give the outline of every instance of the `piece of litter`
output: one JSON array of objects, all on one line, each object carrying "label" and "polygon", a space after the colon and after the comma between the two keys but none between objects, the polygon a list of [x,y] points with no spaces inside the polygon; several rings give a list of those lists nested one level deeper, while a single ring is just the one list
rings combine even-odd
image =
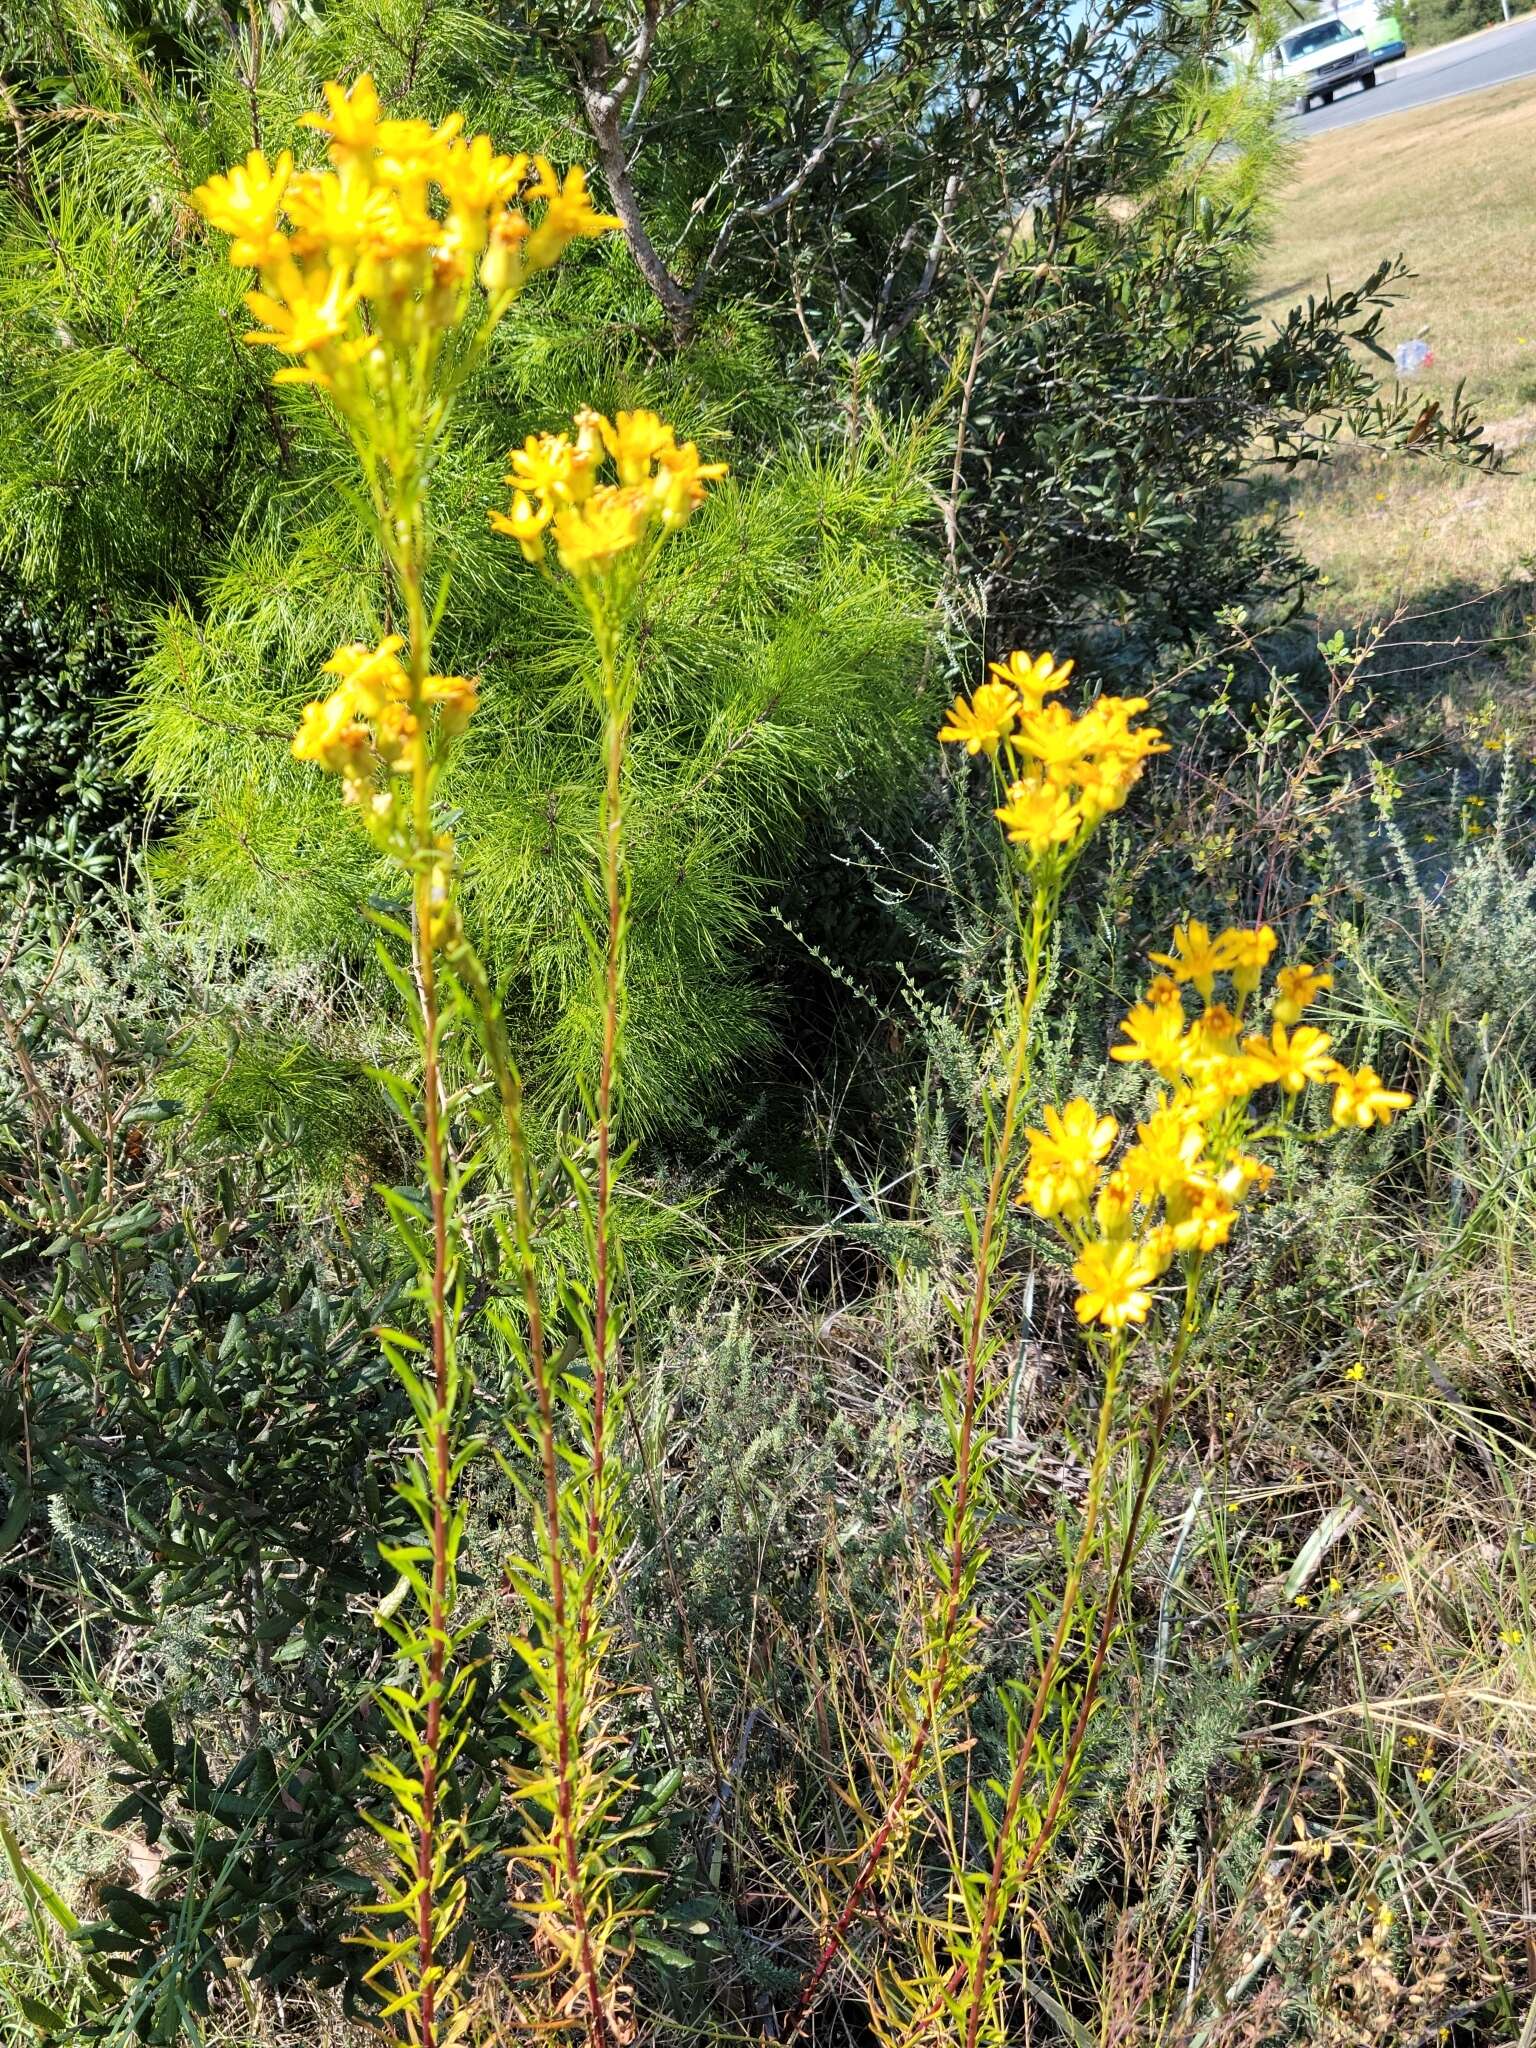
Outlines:
[{"label": "piece of litter", "polygon": [[1398,344],[1394,352],[1394,364],[1399,377],[1407,377],[1416,374],[1433,363],[1433,355],[1428,343],[1421,339],[1416,338]]}]

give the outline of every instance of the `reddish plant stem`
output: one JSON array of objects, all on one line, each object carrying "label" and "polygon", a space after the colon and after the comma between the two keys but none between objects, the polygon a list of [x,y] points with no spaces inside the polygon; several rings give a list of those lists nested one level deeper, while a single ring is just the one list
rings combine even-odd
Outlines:
[{"label": "reddish plant stem", "polygon": [[1026,984],[1020,1003],[1016,1042],[978,1242],[975,1283],[967,1323],[963,1370],[960,1431],[956,1454],[956,1485],[945,1587],[945,1604],[936,1659],[929,1677],[928,1698],[882,1821],[870,1842],[843,1907],[796,2002],[784,2038],[784,2048],[790,2048],[809,2015],[818,1992],[858,1912],[906,1804],[936,1722],[951,1663],[963,1587],[981,1349],[990,1301],[992,1250],[1006,1187],[1018,1115],[1027,1076],[1030,1025],[1038,992],[1041,956],[1050,913],[1049,899],[1037,893],[1032,905]]},{"label": "reddish plant stem", "polygon": [[[1107,1594],[1083,1695],[1039,1833],[1020,1866],[1016,1884],[1026,1883],[1052,1840],[1082,1746],[1105,1664],[1120,1599],[1136,1545],[1173,1402],[1174,1377],[1172,1372],[1155,1405],[1145,1464]],[[977,1954],[969,1973],[971,1980],[965,2048],[974,2048],[979,2034],[983,1982],[1001,1912],[1005,1850],[1016,1821],[1033,1746],[1054,1674],[1054,1663],[1043,1673],[1010,1783],[988,1887]],[[952,1996],[966,1979],[967,1968],[958,1964],[945,1983],[945,1995]],[[940,2007],[937,2001],[918,2022],[917,2033],[931,2023]],[[1066,1629],[1059,1623],[1053,1658],[1057,1664]],[[1188,1342],[1184,1331],[1175,1355],[1174,1374]],[[1070,1614],[1071,1599],[1064,1593],[1062,1605],[1063,1623]],[[1080,1541],[1077,1558],[1082,1560],[1086,1546]]]}]

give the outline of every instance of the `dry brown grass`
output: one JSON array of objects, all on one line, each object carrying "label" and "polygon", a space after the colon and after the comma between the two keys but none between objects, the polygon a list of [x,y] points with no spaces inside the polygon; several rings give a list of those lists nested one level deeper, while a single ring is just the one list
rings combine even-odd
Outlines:
[{"label": "dry brown grass", "polygon": [[1329,465],[1276,485],[1302,519],[1305,548],[1329,578],[1319,597],[1324,611],[1345,623],[1439,594],[1484,592],[1528,578],[1536,546],[1536,295],[1531,287],[1536,241],[1536,81],[1528,79],[1494,91],[1318,137],[1304,145],[1260,275],[1261,308],[1274,317],[1325,284],[1355,285],[1386,255],[1404,254],[1415,273],[1383,330],[1389,346],[1423,332],[1434,350],[1434,365],[1420,383],[1426,395],[1447,400],[1457,381],[1513,458],[1511,472],[1491,476],[1347,448]]}]

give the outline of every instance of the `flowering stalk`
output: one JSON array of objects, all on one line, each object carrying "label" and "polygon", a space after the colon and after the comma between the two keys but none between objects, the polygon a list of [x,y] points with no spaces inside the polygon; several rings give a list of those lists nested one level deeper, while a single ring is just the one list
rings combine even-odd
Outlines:
[{"label": "flowering stalk", "polygon": [[468,993],[480,1019],[509,1134],[516,1256],[526,1314],[526,1353],[542,1410],[551,1410],[518,1084],[494,1001],[460,924],[454,840],[436,827],[433,802],[444,763],[478,704],[476,680],[433,673],[428,482],[454,398],[515,296],[573,242],[619,225],[591,208],[579,169],[560,180],[544,158],[499,155],[485,135],[464,139],[459,115],[437,124],[386,118],[371,78],[326,86],[327,112],[303,117],[326,138],[330,168],[297,170],[287,150],[270,166],[259,150],[191,195],[200,213],[232,239],[231,261],[260,273],[246,303],[262,325],[246,339],[290,358],[273,381],[312,388],[350,442],[367,485],[382,551],[407,631],[339,649],[324,668],[336,681],[328,696],[306,706],[293,753],[340,777],[344,800],[410,885],[410,924],[376,920],[410,948],[409,978],[380,953],[415,1022],[422,1057],[418,1091],[391,1076],[391,1095],[421,1144],[427,1218],[408,1196],[384,1195],[415,1268],[427,1342],[401,1330],[379,1333],[416,1415],[416,1453],[396,1485],[419,1523],[419,1540],[380,1548],[416,1602],[416,1615],[380,1611],[379,1620],[400,1649],[408,1681],[383,1686],[378,1703],[403,1752],[370,1766],[395,1811],[372,1822],[396,1861],[396,1882],[368,1912],[404,1922],[403,1932],[364,1936],[377,1953],[369,1973],[408,2041],[435,2048],[463,2033],[459,1992],[470,1958],[459,1937],[471,1847],[451,1789],[452,1765],[466,1737],[474,1670],[457,1662],[466,1634],[453,1628],[464,1512],[458,1484],[477,1447],[462,1431],[466,1386],[458,1355],[463,1245],[457,1214],[465,1171],[454,1162],[442,1074],[445,1038]]},{"label": "flowering stalk", "polygon": [[[1113,1170],[1105,1166],[1120,1131],[1082,1098],[1046,1112],[1044,1129],[1033,1130],[1018,1200],[1056,1228],[1073,1256],[1077,1315],[1106,1359],[1084,1518],[1066,1576],[1053,1639],[1036,1681],[1027,1722],[1012,1743],[1013,1764],[1001,1812],[988,1826],[992,1860],[980,1886],[957,1870],[954,1887],[963,1925],[944,1930],[955,1959],[901,2037],[912,2043],[946,2015],[967,2048],[1005,2038],[996,1937],[1050,1848],[1074,1781],[1156,1474],[1182,1368],[1200,1321],[1202,1281],[1208,1256],[1228,1241],[1245,1199],[1274,1175],[1257,1150],[1292,1130],[1296,1101],[1309,1086],[1332,1087],[1334,1129],[1385,1121],[1410,1098],[1385,1088],[1370,1067],[1353,1073],[1333,1059],[1328,1036],[1299,1020],[1331,978],[1305,962],[1279,969],[1266,1032],[1243,1032],[1277,940],[1268,927],[1212,934],[1192,920],[1152,962],[1163,969],[1125,1019],[1114,1059],[1149,1065],[1166,1086]],[[1129,1343],[1147,1326],[1157,1303],[1156,1284],[1175,1262],[1182,1268],[1181,1306],[1130,1512],[1098,1617],[1082,1608],[1081,1591],[1115,1451],[1114,1412]],[[1081,1616],[1094,1645],[1063,1744],[1056,1752],[1040,1733],[1058,1699],[1071,1626]],[[1255,1112],[1256,1099],[1267,1090],[1279,1091],[1280,1114]],[[1188,984],[1202,1001],[1202,1013],[1190,1021],[1182,992]],[[1042,1778],[1043,1803],[1026,1797],[1032,1775]]]},{"label": "flowering stalk", "polygon": [[[563,1305],[581,1340],[590,1376],[567,1373],[549,1387],[569,1421],[567,1437],[558,1443],[554,1405],[535,1373],[538,1410],[534,1428],[545,1489],[536,1514],[542,1575],[514,1562],[511,1573],[543,1629],[520,1647],[532,1680],[530,1700],[516,1714],[540,1761],[513,1781],[528,1827],[517,1859],[531,1880],[524,1899],[554,1969],[576,1980],[581,2021],[594,2048],[603,2048],[621,2030],[614,2017],[629,1909],[618,1901],[619,1844],[634,1837],[622,1819],[630,1788],[608,1761],[605,1615],[624,1539],[614,1467],[621,1410],[617,1394],[619,1248],[614,1228],[615,1131],[620,1079],[628,906],[623,834],[625,757],[633,712],[634,674],[622,651],[624,631],[656,545],[689,519],[725,466],[705,463],[652,412],[620,413],[614,421],[589,410],[577,416],[575,436],[533,435],[510,457],[511,506],[491,523],[516,541],[525,558],[567,590],[590,626],[599,662],[595,704],[602,730],[604,772],[598,819],[601,939],[591,942],[601,1025],[594,1121],[595,1172],[574,1152],[562,1161],[582,1225],[591,1284],[567,1281]],[[610,462],[617,481],[600,480]]]},{"label": "flowering stalk", "polygon": [[1018,854],[1007,873],[1023,978],[1016,1002],[1001,1118],[994,1124],[989,1104],[983,1144],[988,1186],[979,1222],[968,1215],[974,1256],[969,1297],[951,1306],[963,1334],[959,1370],[944,1373],[942,1393],[955,1462],[942,1490],[945,1529],[935,1564],[937,1584],[914,1682],[919,1705],[896,1762],[894,1788],[860,1858],[852,1884],[793,2009],[785,2039],[797,2036],[910,1808],[924,1758],[948,1756],[955,1721],[964,1711],[974,1645],[982,1626],[973,1602],[989,1516],[979,1479],[986,1397],[982,1376],[996,1345],[989,1335],[997,1272],[1006,1249],[1009,1200],[1017,1172],[1017,1125],[1028,1085],[1032,1033],[1046,954],[1065,882],[1102,818],[1123,805],[1148,756],[1161,748],[1158,730],[1131,723],[1147,700],[1099,697],[1078,717],[1048,698],[1068,682],[1074,664],[1018,653],[991,665],[992,679],[952,707],[938,737],[990,759],[1001,800],[996,813]]}]

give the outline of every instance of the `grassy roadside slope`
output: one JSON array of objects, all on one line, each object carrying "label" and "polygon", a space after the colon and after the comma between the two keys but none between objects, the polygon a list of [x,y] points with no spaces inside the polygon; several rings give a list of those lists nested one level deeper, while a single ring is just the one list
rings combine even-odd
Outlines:
[{"label": "grassy roadside slope", "polygon": [[1500,89],[1316,138],[1299,155],[1295,179],[1281,204],[1261,280],[1260,310],[1275,318],[1329,278],[1346,285],[1362,279],[1383,255],[1404,252],[1414,272],[1383,332],[1389,346],[1422,333],[1434,349],[1433,365],[1414,387],[1446,401],[1459,380],[1511,461],[1507,472],[1490,477],[1345,447],[1333,462],[1273,486],[1304,523],[1305,548],[1329,578],[1319,601],[1342,624],[1438,596],[1466,598],[1528,583],[1536,550],[1536,297],[1530,281],[1536,242],[1536,82],[1525,80]]}]

